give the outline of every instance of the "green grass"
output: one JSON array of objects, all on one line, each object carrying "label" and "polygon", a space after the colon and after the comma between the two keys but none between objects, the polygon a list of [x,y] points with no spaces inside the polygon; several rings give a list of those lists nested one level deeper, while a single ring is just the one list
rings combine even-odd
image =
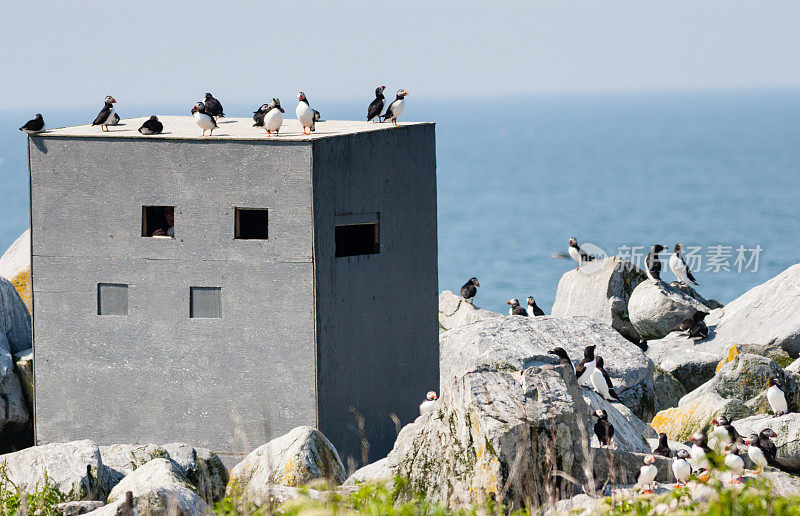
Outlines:
[{"label": "green grass", "polygon": [[7,466],[4,461],[0,466],[0,515],[29,514],[35,514],[44,516],[57,514],[54,506],[67,500],[66,495],[60,491],[54,481],[50,479],[45,471],[43,480],[32,489],[27,489],[23,491],[21,486],[17,486],[8,476]]}]

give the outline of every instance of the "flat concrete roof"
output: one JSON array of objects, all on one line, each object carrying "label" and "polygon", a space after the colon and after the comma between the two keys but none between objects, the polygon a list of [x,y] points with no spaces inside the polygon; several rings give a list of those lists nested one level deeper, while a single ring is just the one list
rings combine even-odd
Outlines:
[{"label": "flat concrete roof", "polygon": [[163,134],[146,136],[139,133],[138,129],[149,116],[121,120],[117,126],[109,126],[109,132],[103,132],[99,126],[83,125],[49,129],[34,136],[115,138],[188,139],[209,140],[213,139],[230,140],[303,141],[373,131],[401,129],[405,126],[430,124],[426,122],[400,122],[398,127],[394,127],[390,122],[380,123],[361,121],[344,121],[338,120],[320,121],[316,123],[316,131],[310,135],[303,135],[302,127],[292,114],[287,111],[278,137],[268,136],[262,127],[254,127],[252,118],[222,118],[218,120],[218,128],[214,130],[213,136],[202,137],[202,131],[191,116],[158,116],[164,127]]}]

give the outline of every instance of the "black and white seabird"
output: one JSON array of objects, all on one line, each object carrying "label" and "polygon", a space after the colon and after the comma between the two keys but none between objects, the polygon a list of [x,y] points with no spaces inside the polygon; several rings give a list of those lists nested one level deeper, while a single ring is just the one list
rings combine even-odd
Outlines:
[{"label": "black and white seabird", "polygon": [[383,92],[387,86],[383,85],[376,88],[375,93],[376,98],[371,102],[368,108],[367,121],[371,121],[378,122],[382,111],[384,107],[384,98]]},{"label": "black and white seabird", "polygon": [[528,315],[532,317],[537,316],[544,316],[545,314],[543,310],[536,304],[535,299],[531,296],[527,297],[527,304],[526,308]]},{"label": "black and white seabird", "polygon": [[270,104],[262,104],[262,106],[257,110],[253,112],[253,117],[254,122],[253,127],[263,127],[263,123],[265,114],[271,109]]},{"label": "black and white seabird", "polygon": [[730,469],[731,473],[729,483],[741,483],[741,476],[745,467],[744,459],[739,455],[740,450],[737,444],[733,443],[727,443],[724,448],[725,455],[724,460],[724,464]]},{"label": "black and white seabird", "polygon": [[410,94],[410,93],[403,89],[399,89],[396,95],[396,99],[388,106],[386,113],[382,117],[384,122],[390,120],[396,126],[397,124],[396,119],[400,116],[403,111],[405,106],[405,102],[404,98]]},{"label": "black and white seabird", "polygon": [[107,125],[111,126],[115,126],[119,124],[120,120],[120,116],[115,111],[110,118]]},{"label": "black and white seabird", "polygon": [[746,443],[748,446],[747,453],[752,462],[758,466],[758,469],[753,473],[758,474],[769,464],[769,460],[766,452],[759,441],[759,436],[756,434],[752,434],[747,438]]},{"label": "black and white seabird", "polygon": [[681,284],[686,284],[690,283],[696,285],[698,285],[683,257],[683,247],[682,243],[677,243],[674,248],[674,252],[669,259],[669,264],[670,268]]},{"label": "black and white seabird", "polygon": [[584,353],[584,358],[581,360],[576,368],[576,375],[579,385],[584,384],[589,384],[591,376],[595,369],[595,357],[594,352],[596,347],[595,345],[585,346]]},{"label": "black and white seabird", "polygon": [[653,452],[655,454],[669,458],[672,456],[672,451],[668,445],[668,441],[667,434],[662,432],[658,434],[659,441],[658,445]]},{"label": "black and white seabird", "polygon": [[145,121],[141,127],[137,130],[144,135],[149,135],[160,134],[163,130],[163,125],[158,119],[156,115],[152,115],[149,119]]},{"label": "black and white seabird", "polygon": [[520,306],[519,301],[515,298],[508,300],[506,304],[510,306],[509,311],[509,315],[526,316],[529,316],[526,310]]},{"label": "black and white seabird", "polygon": [[420,415],[423,415],[427,413],[432,412],[435,406],[438,397],[436,391],[429,391],[426,396],[426,400],[420,404],[419,409]]},{"label": "black and white seabird", "polygon": [[772,410],[775,415],[782,415],[788,413],[788,405],[784,393],[781,388],[781,383],[778,377],[774,374],[769,377],[766,397]]},{"label": "black and white seabird", "polygon": [[686,484],[691,476],[692,470],[692,466],[689,461],[690,455],[688,451],[682,448],[676,452],[676,457],[673,462],[672,469],[674,475],[677,483],[674,487],[677,488],[682,484]]},{"label": "black and white seabird", "polygon": [[741,441],[741,438],[736,429],[731,424],[730,420],[726,416],[722,415],[713,420],[712,423],[714,426],[713,432],[719,443],[732,443]]},{"label": "black and white seabird", "polygon": [[653,485],[659,469],[654,464],[656,460],[652,454],[648,454],[643,458],[644,465],[641,466],[635,477],[635,484],[638,484],[641,488],[643,493],[653,493]]},{"label": "black and white seabird", "polygon": [[593,257],[581,249],[575,237],[571,237],[569,240],[569,247],[568,251],[571,258],[579,264],[576,270],[580,269],[584,262],[587,262],[593,260]]},{"label": "black and white seabird", "polygon": [[599,394],[606,400],[613,400],[620,401],[619,397],[615,391],[610,377],[603,367],[604,365],[603,358],[600,356],[596,356],[594,371],[591,373],[590,380],[595,390]]},{"label": "black and white seabird", "polygon": [[767,460],[769,465],[776,466],[777,464],[776,460],[777,456],[777,447],[771,439],[777,437],[777,433],[770,428],[765,428],[759,433],[758,438],[759,446],[763,451]]},{"label": "black and white seabird", "polygon": [[571,365],[574,374],[576,371],[575,365],[572,362],[567,353],[562,347],[557,347],[548,351],[548,354],[552,354],[558,357],[560,365]]},{"label": "black and white seabird", "polygon": [[216,120],[216,118],[225,117],[221,103],[210,93],[205,93],[203,101],[205,105],[206,110],[206,114],[213,116]]},{"label": "black and white seabird", "polygon": [[708,336],[709,330],[704,320],[704,319],[709,313],[704,311],[696,311],[692,316],[681,321],[677,327],[671,331],[685,332],[691,339],[700,340]]},{"label": "black and white seabird", "polygon": [[[296,108],[296,115],[303,128],[304,134],[308,134],[315,131],[315,122],[320,119],[320,113],[312,108],[311,107],[305,94],[302,91],[298,93],[298,104]],[[306,133],[306,128],[310,129],[310,133]]]},{"label": "black and white seabird", "polygon": [[650,252],[645,259],[647,277],[656,281],[661,281],[660,275],[661,269],[661,261],[658,255],[661,252],[665,250],[665,246],[657,244],[652,247]]},{"label": "black and white seabird", "polygon": [[692,435],[689,441],[691,445],[691,458],[696,470],[704,469],[705,470],[709,470],[710,466],[708,456],[713,451],[709,448],[707,435],[702,431],[698,431]]},{"label": "black and white seabird", "polygon": [[270,104],[271,108],[265,114],[263,122],[263,126],[270,137],[273,132],[277,138],[283,121],[283,115],[285,112],[281,106],[279,99],[273,98]]},{"label": "black and white seabird", "polygon": [[114,98],[110,96],[106,96],[104,106],[99,113],[94,121],[93,120],[92,127],[97,125],[101,126],[101,131],[108,132],[108,128],[109,122],[112,119],[115,112],[113,106],[113,104],[117,102]]},{"label": "black and white seabird", "polygon": [[471,303],[477,292],[477,288],[480,287],[480,283],[476,277],[472,277],[462,286],[460,291],[462,298]]},{"label": "black and white seabird", "polygon": [[599,409],[594,411],[593,415],[598,418],[594,426],[594,432],[601,446],[609,446],[614,435],[614,427],[608,420],[607,414],[603,409]]},{"label": "black and white seabird", "polygon": [[46,130],[45,123],[41,114],[36,114],[34,119],[30,120],[18,129],[28,134],[37,134]]},{"label": "black and white seabird", "polygon": [[203,136],[206,136],[205,132],[208,130],[210,131],[209,135],[213,135],[213,130],[218,127],[214,118],[206,112],[205,106],[203,102],[197,102],[192,108],[191,112],[196,123],[203,131]]}]

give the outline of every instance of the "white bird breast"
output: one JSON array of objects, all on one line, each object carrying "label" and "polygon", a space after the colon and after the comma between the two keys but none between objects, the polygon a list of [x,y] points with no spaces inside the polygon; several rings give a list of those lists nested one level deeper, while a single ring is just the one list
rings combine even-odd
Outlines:
[{"label": "white bird breast", "polygon": [[779,412],[784,413],[788,411],[787,403],[785,397],[783,393],[778,387],[773,385],[768,388],[767,395],[768,401],[774,412]]},{"label": "white bird breast", "polygon": [[192,114],[197,124],[201,129],[206,130],[214,128],[215,126],[214,122],[212,117],[204,113],[196,112]]},{"label": "white bird breast", "polygon": [[669,257],[669,266],[672,271],[681,282],[688,283],[688,277],[686,273],[687,268],[682,261],[677,255],[674,254]]},{"label": "white bird breast", "polygon": [[113,124],[112,123],[114,118],[115,112],[114,108],[112,107],[111,106],[109,114],[105,121],[103,125],[115,125]]},{"label": "white bird breast", "polygon": [[283,120],[283,116],[279,109],[273,108],[265,115],[264,122],[264,126],[266,130],[271,131],[278,131],[282,124]]},{"label": "white bird breast", "polygon": [[652,464],[647,464],[649,465],[642,466],[640,470],[640,474],[639,483],[642,485],[647,484],[651,484],[655,479],[657,475],[658,471],[656,466]]},{"label": "white bird breast", "polygon": [[299,102],[296,109],[296,115],[299,122],[305,127],[312,127],[314,120],[314,112],[306,102]]},{"label": "white bird breast", "polygon": [[595,368],[591,375],[590,379],[592,384],[597,392],[601,394],[601,396],[607,399],[609,396],[609,392],[608,387],[602,372]]},{"label": "white bird breast", "polygon": [[673,463],[672,469],[675,476],[677,480],[682,482],[686,482],[691,474],[691,466],[689,462],[683,459],[676,459]]},{"label": "white bird breast", "polygon": [[730,453],[725,456],[725,464],[732,470],[737,473],[743,471],[745,465],[743,460],[740,456]]},{"label": "white bird breast", "polygon": [[405,101],[402,99],[394,101],[390,107],[392,114],[391,118],[395,118],[399,117],[402,112],[403,112],[404,108]]},{"label": "white bird breast", "polygon": [[767,461],[766,457],[761,449],[755,446],[748,446],[748,456],[753,462],[759,466],[763,467],[767,465]]}]

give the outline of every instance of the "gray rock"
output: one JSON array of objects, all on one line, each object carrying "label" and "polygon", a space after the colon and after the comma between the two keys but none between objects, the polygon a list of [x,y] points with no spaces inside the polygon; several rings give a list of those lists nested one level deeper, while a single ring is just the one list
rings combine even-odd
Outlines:
[{"label": "gray rock", "polygon": [[30,440],[31,419],[27,402],[16,370],[15,361],[11,353],[31,348],[31,334],[30,315],[11,282],[0,276],[0,402],[0,453],[15,450],[28,444]]},{"label": "gray rock", "polygon": [[4,277],[0,277],[0,349],[6,349],[13,354],[32,348],[31,323],[30,314],[12,283]]},{"label": "gray rock", "polygon": [[646,279],[646,274],[630,261],[617,257],[610,257],[601,269],[589,274],[581,271],[571,270],[565,273],[559,281],[556,298],[551,312],[551,316],[560,317],[587,316],[606,323],[632,342],[638,342],[640,338],[629,317],[628,304],[631,294],[638,284]]},{"label": "gray rock", "polygon": [[545,512],[545,516],[565,515],[576,516],[586,516],[608,514],[611,508],[606,502],[605,497],[595,496],[591,496],[581,493],[570,498],[558,501],[553,507]]},{"label": "gray rock", "polygon": [[449,330],[481,321],[487,319],[503,317],[501,315],[490,311],[481,309],[472,303],[467,301],[460,296],[450,291],[443,291],[439,297],[439,320],[440,330]]},{"label": "gray rock", "polygon": [[631,295],[628,305],[628,309],[631,322],[638,333],[642,338],[648,341],[665,337],[683,320],[690,317],[697,311],[703,311],[710,312],[710,309],[683,292],[664,283],[649,279],[642,282],[636,287]]},{"label": "gray rock", "polygon": [[764,415],[757,415],[734,421],[733,425],[741,435],[759,434],[764,428],[770,428],[776,432],[778,436],[772,440],[778,448],[777,461],[782,468],[800,474],[800,413],[790,413],[776,417]]},{"label": "gray rock", "polygon": [[712,299],[706,299],[697,292],[691,285],[681,284],[677,280],[669,283],[670,287],[674,288],[680,291],[704,305],[712,310],[723,307],[724,305],[716,300]]},{"label": "gray rock", "polygon": [[28,349],[19,352],[13,355],[16,371],[22,388],[26,398],[29,411],[33,405],[34,400],[33,385],[33,349]]},{"label": "gray rock", "polygon": [[596,355],[604,356],[606,370],[612,379],[615,389],[624,403],[640,419],[647,420],[654,414],[653,407],[652,363],[637,346],[623,338],[609,326],[587,317],[558,318],[550,316],[533,318],[517,317],[502,317],[488,319],[444,332],[440,337],[440,376],[442,386],[449,379],[470,371],[485,369],[494,370],[520,371],[529,366],[555,363],[555,358],[547,352],[556,347],[563,347],[576,364],[582,357],[584,348],[589,345],[596,345]]},{"label": "gray rock", "polygon": [[88,440],[82,440],[65,443],[56,443],[33,447],[0,456],[0,462],[6,465],[8,478],[16,485],[27,491],[33,491],[42,486],[46,475],[69,500],[103,500],[108,493],[112,482],[108,469],[103,466],[99,449],[96,444]]},{"label": "gray rock", "polygon": [[[669,447],[673,454],[672,456],[674,459],[675,454],[678,450],[683,449],[690,452],[690,446],[682,442],[670,440],[668,440],[667,443]],[[647,441],[649,446],[651,450],[655,450],[659,445],[659,440],[657,436],[653,438],[648,438]]]},{"label": "gray rock", "polygon": [[256,505],[266,504],[272,494],[266,491],[266,486],[277,485],[298,487],[314,479],[326,479],[341,485],[346,479],[345,469],[332,443],[319,431],[307,426],[301,426],[261,446],[249,454],[231,470],[227,494],[237,496]]},{"label": "gray rock", "polygon": [[659,367],[655,367],[653,380],[654,384],[654,408],[655,412],[659,412],[668,408],[676,407],[680,399],[686,395],[686,391],[681,383],[670,373],[664,370]]},{"label": "gray rock", "polygon": [[754,411],[740,400],[724,398],[714,392],[706,392],[689,402],[677,407],[666,409],[656,414],[650,424],[656,432],[666,433],[669,439],[676,441],[687,441],[694,432],[700,429],[710,430],[712,420],[723,415],[733,420],[751,415]]},{"label": "gray rock", "polygon": [[386,482],[393,479],[393,474],[391,470],[388,466],[388,459],[384,458],[361,468],[356,471],[343,483],[343,487],[353,486],[364,483],[382,482]]},{"label": "gray rock", "polygon": [[790,365],[785,368],[786,371],[798,374],[800,374],[800,358],[797,358],[799,359],[793,361]]},{"label": "gray rock", "polygon": [[[599,489],[608,484],[634,484],[639,470],[644,464],[643,459],[650,451],[643,453],[633,453],[601,448],[593,448],[594,457],[593,462],[593,470],[596,484]],[[673,481],[673,475],[671,469],[672,460],[657,455],[655,464],[658,469],[657,482],[668,482]]]},{"label": "gray rock", "polygon": [[[599,394],[588,388],[584,387],[582,391],[584,400],[588,406],[591,413],[599,409],[606,410],[609,422],[613,425],[615,432],[612,442],[612,449],[621,451],[643,453],[649,453],[650,450],[645,438],[655,433],[648,425],[633,415],[629,409],[620,403],[611,403],[603,399]],[[600,447],[598,439],[592,434],[592,447]]]},{"label": "gray rock", "polygon": [[194,487],[183,474],[182,469],[174,461],[164,458],[156,458],[144,464],[125,476],[112,490],[108,497],[107,505],[91,513],[95,515],[114,514],[124,502],[128,491],[133,493],[134,505],[140,514],[170,514],[193,515],[204,514],[209,511],[209,507],[197,493]]},{"label": "gray rock", "polygon": [[55,507],[55,513],[64,516],[75,516],[88,513],[106,505],[103,501],[70,501],[57,504]]},{"label": "gray rock", "polygon": [[728,348],[720,349],[711,341],[696,342],[678,333],[671,333],[665,338],[648,342],[649,346],[646,355],[661,369],[669,373],[678,380],[687,392],[692,391],[713,377],[716,371],[718,363],[727,355]]},{"label": "gray rock", "polygon": [[[422,416],[402,429],[388,458],[388,466],[393,472],[410,480],[404,490],[404,494],[421,493],[428,499],[456,509],[483,503],[491,497],[513,510],[529,503],[539,507],[550,501],[571,496],[577,491],[573,484],[552,474],[556,468],[578,479],[583,478],[584,452],[588,454],[589,414],[570,366],[529,366],[522,371],[506,368],[507,361],[501,360],[494,363],[482,364],[470,371],[463,372],[442,382],[442,394],[435,410]],[[486,321],[456,331],[494,323]]]}]

